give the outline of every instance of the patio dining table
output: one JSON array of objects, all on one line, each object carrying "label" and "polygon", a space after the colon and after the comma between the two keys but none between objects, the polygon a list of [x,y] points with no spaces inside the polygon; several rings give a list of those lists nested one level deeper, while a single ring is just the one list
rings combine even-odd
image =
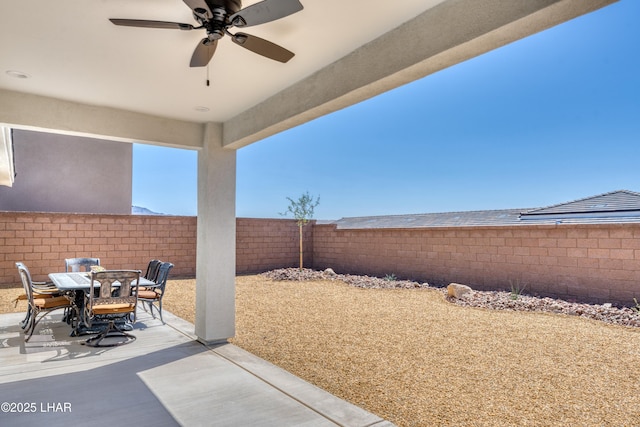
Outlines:
[{"label": "patio dining table", "polygon": [[[78,315],[77,324],[69,336],[76,336],[86,334],[99,332],[102,325],[97,325],[97,330],[95,327],[89,328],[84,321],[83,317],[84,309],[85,293],[89,291],[91,287],[91,272],[60,272],[56,273],[51,273],[48,275],[50,279],[59,290],[68,292],[75,291],[75,304],[78,310]],[[138,283],[132,283],[132,286],[154,287],[156,283],[140,276]],[[117,281],[113,286],[118,286]]]},{"label": "patio dining table", "polygon": [[[91,283],[91,277],[89,272],[61,272],[57,273],[50,273],[49,277],[56,287],[62,291],[72,291],[81,290],[86,292],[90,289]],[[141,276],[139,282],[131,286],[139,286],[152,287],[156,285],[155,282],[149,280]],[[117,286],[117,283],[113,285]]]}]

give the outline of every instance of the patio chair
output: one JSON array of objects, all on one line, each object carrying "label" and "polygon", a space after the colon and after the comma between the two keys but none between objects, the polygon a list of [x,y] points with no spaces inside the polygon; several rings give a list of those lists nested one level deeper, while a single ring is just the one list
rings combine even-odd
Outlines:
[{"label": "patio chair", "polygon": [[[49,298],[62,295],[62,294],[52,282],[43,282],[31,281],[32,285],[33,293],[34,298]],[[27,302],[27,310],[24,318],[19,324],[22,329],[25,329],[29,323],[29,320],[32,312],[31,307]],[[28,297],[27,293],[25,293],[20,295],[13,300],[15,307],[19,301],[28,301]]]},{"label": "patio chair", "polygon": [[[100,266],[100,258],[82,257],[72,258],[65,259],[65,268],[66,272],[80,272],[82,271],[87,272],[91,271],[93,266]],[[77,295],[76,306],[80,308],[83,307],[83,295],[79,293]],[[65,318],[67,321],[71,320],[70,317],[71,313],[65,313]]]},{"label": "patio chair", "polygon": [[[126,332],[116,321],[123,323],[130,320],[134,324],[136,320],[137,293],[132,293],[132,287],[138,283],[141,274],[141,270],[107,270],[91,273],[91,285],[85,301],[84,322],[90,329],[93,322],[104,321],[108,324],[103,331],[82,343],[94,347],[109,347],[121,345],[134,341],[137,337]],[[125,340],[102,342],[105,338],[124,336]]]},{"label": "patio chair", "polygon": [[159,268],[162,263],[162,261],[155,259],[149,262],[144,278],[145,278],[154,282],[156,282],[157,276],[158,276]]},{"label": "patio chair", "polygon": [[16,264],[27,297],[28,305],[28,312],[25,319],[26,323],[23,329],[25,329],[25,342],[28,342],[33,334],[38,323],[47,314],[58,309],[76,310],[71,298],[65,295],[61,295],[57,289],[49,293],[34,284],[29,271],[25,264],[18,262]]},{"label": "patio chair", "polygon": [[65,267],[67,272],[80,272],[82,267],[86,272],[91,271],[91,266],[100,266],[100,258],[90,258],[84,257],[82,258],[71,258],[65,259]]},{"label": "patio chair", "polygon": [[175,266],[169,262],[162,262],[158,270],[155,287],[150,287],[142,288],[137,291],[138,299],[142,304],[143,309],[150,312],[155,319],[154,309],[158,311],[161,321],[164,323],[162,315],[162,300],[165,293],[168,276],[170,271]]}]

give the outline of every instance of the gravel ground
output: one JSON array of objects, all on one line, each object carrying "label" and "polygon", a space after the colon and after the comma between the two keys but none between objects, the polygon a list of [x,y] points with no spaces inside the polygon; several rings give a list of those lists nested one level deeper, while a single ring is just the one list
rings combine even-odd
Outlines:
[{"label": "gravel ground", "polygon": [[[525,311],[543,312],[578,316],[624,326],[640,327],[640,304],[636,308],[626,307],[617,307],[610,304],[589,304],[570,302],[563,300],[502,291],[473,291],[464,295],[461,299],[447,298],[448,301],[461,306],[477,307],[498,310]],[[316,280],[339,280],[356,287],[374,289],[434,289],[440,291],[447,297],[447,290],[442,287],[433,287],[426,283],[402,280],[396,280],[392,277],[384,278],[365,276],[336,274],[331,271],[326,272],[303,269],[290,268],[274,270],[262,274],[264,277],[274,280],[303,281]]]},{"label": "gravel ground", "polygon": [[[620,325],[616,318],[637,326],[636,314],[610,307],[577,305],[553,300],[537,299],[532,308],[512,307],[514,301],[529,301],[524,295],[513,301],[508,293],[476,293],[461,302],[447,301],[443,289],[414,283],[359,276],[333,276],[305,270],[288,269],[236,278],[236,336],[233,343],[344,399],[401,426],[640,426],[640,328]],[[195,280],[170,280],[165,309],[194,322]],[[0,310],[7,309],[7,290],[0,290]],[[20,303],[15,310],[24,310]]]}]

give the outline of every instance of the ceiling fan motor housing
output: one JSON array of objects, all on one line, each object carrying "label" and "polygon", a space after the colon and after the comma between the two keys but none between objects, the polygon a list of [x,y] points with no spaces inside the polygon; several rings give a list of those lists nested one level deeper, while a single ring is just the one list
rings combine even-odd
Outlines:
[{"label": "ceiling fan motor housing", "polygon": [[207,4],[212,11],[217,8],[224,8],[228,14],[233,14],[237,12],[242,9],[242,5],[240,0],[205,0]]},{"label": "ceiling fan motor housing", "polygon": [[225,29],[228,25],[227,18],[228,14],[226,10],[220,7],[216,7],[211,9],[213,16],[209,21],[203,22],[204,27],[205,26],[209,40],[217,40],[223,37],[225,33]]}]

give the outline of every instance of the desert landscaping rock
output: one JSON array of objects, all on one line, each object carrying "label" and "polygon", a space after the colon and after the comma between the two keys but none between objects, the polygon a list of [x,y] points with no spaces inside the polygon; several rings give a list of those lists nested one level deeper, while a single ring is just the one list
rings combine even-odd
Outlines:
[{"label": "desert landscaping rock", "polygon": [[336,274],[334,270],[330,268],[328,268],[324,270],[324,274],[327,275],[331,276],[335,276]]},{"label": "desert landscaping rock", "polygon": [[447,296],[450,298],[454,298],[459,299],[473,291],[471,287],[455,283],[452,283],[447,286]]}]

